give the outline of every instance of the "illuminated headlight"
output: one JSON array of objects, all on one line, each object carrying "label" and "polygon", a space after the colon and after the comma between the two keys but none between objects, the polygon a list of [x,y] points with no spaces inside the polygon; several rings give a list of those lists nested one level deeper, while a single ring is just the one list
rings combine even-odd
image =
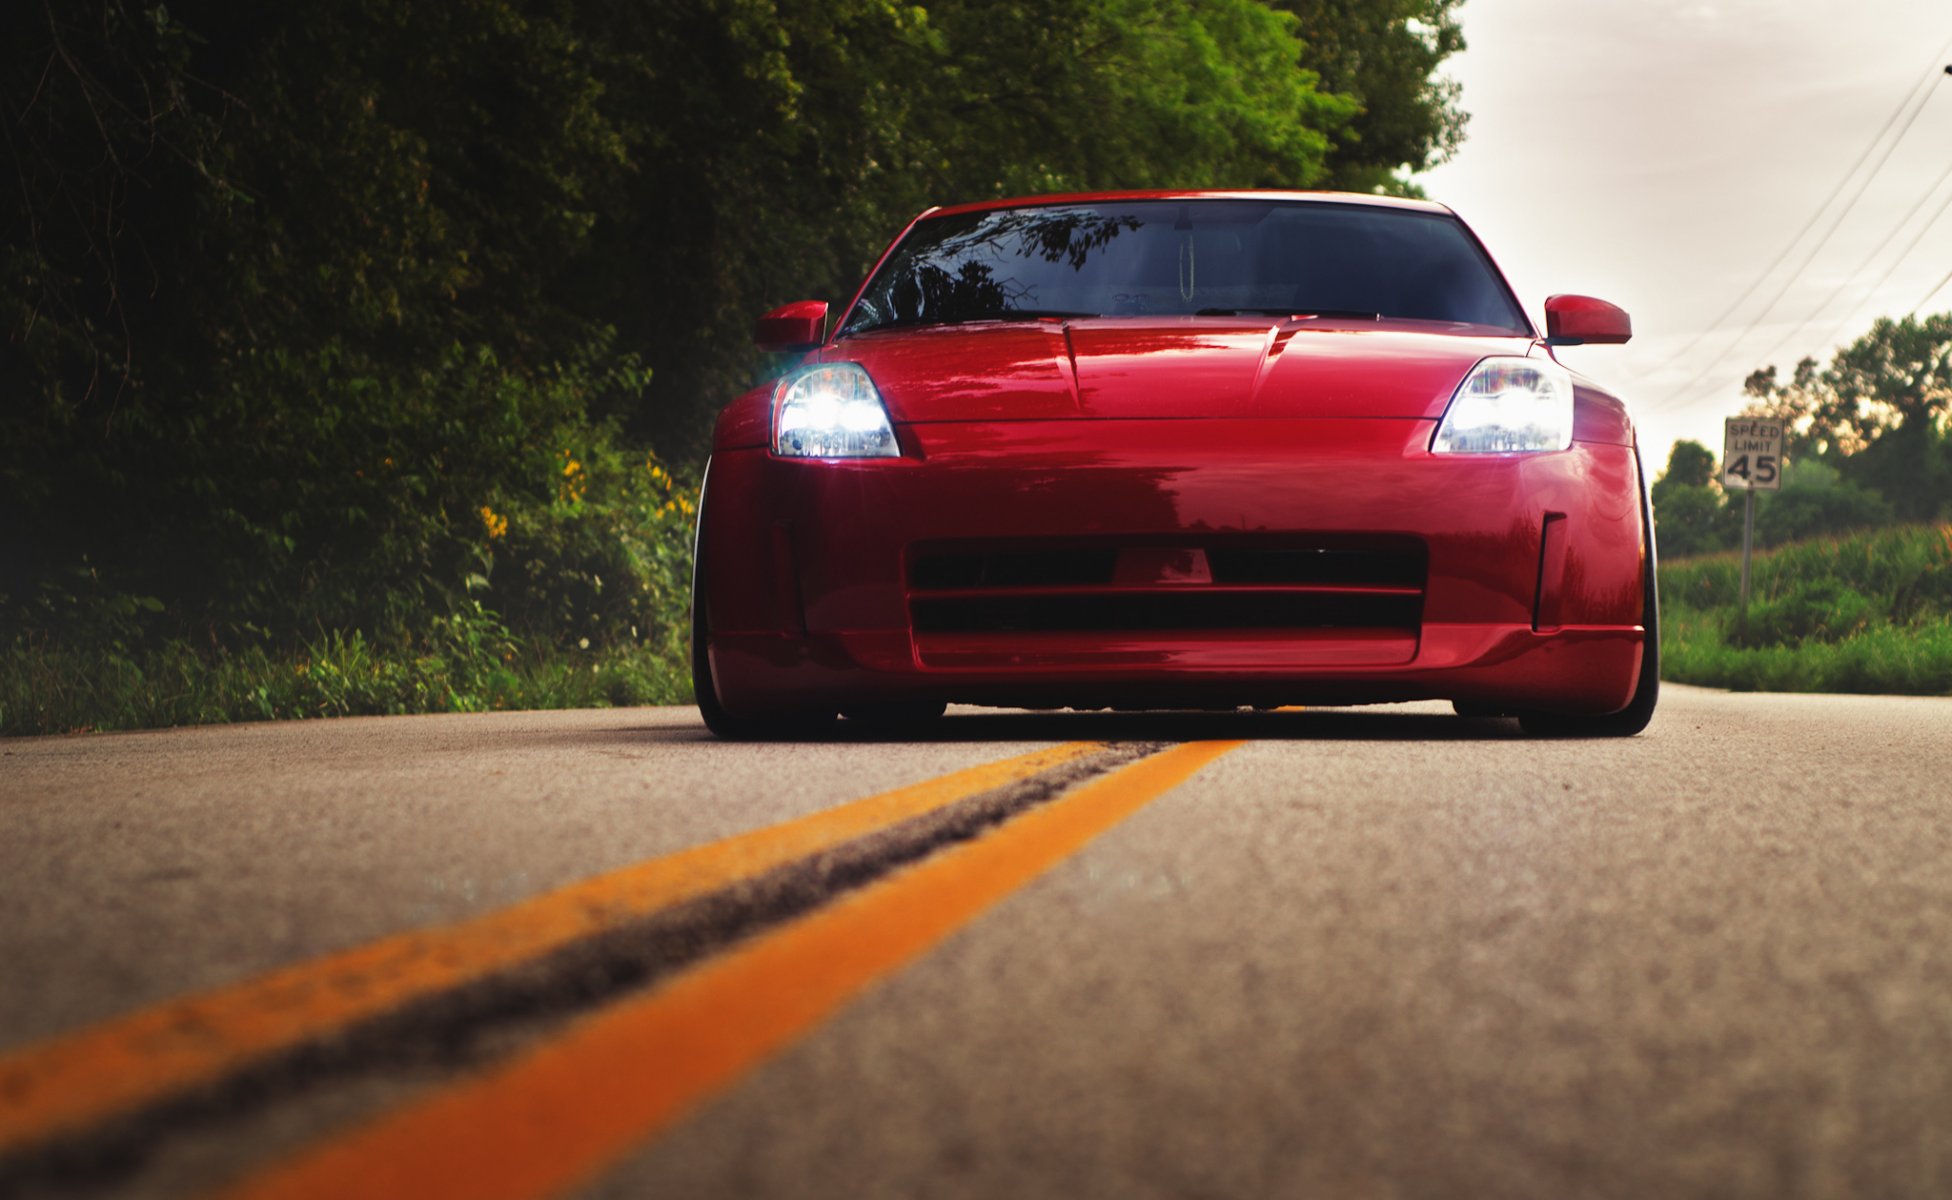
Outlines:
[{"label": "illuminated headlight", "polygon": [[1435,453],[1510,453],[1564,450],[1571,444],[1574,418],[1574,391],[1570,373],[1548,360],[1494,356],[1478,363],[1454,394],[1430,446]]},{"label": "illuminated headlight", "polygon": [[881,398],[864,368],[852,363],[837,363],[813,367],[782,381],[775,408],[774,453],[784,456],[819,458],[899,457],[900,451]]}]

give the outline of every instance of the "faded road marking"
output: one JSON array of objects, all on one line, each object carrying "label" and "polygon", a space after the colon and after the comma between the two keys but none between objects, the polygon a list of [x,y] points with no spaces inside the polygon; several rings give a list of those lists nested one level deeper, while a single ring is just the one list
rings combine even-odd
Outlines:
[{"label": "faded road marking", "polygon": [[221,1077],[230,1071],[436,993],[468,983],[633,920],[978,794],[1017,782],[1104,749],[1101,743],[1079,741],[985,764],[595,877],[460,924],[396,935],[233,985],[166,1003],[0,1056],[0,1154],[70,1131]]}]

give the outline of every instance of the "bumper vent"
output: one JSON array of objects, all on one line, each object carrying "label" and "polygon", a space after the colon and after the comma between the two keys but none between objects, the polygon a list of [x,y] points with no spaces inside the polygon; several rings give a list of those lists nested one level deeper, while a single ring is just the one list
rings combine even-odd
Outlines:
[{"label": "bumper vent", "polygon": [[1425,546],[1412,538],[1186,538],[1005,545],[922,544],[911,549],[908,571],[910,613],[915,634],[1101,633],[1116,634],[1276,631],[1297,634],[1313,631],[1386,632],[1414,638],[1420,625],[1427,566]]}]

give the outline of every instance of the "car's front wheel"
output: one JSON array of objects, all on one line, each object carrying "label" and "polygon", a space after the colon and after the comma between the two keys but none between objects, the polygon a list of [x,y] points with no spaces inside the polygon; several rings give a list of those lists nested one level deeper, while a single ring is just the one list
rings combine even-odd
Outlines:
[{"label": "car's front wheel", "polygon": [[1592,716],[1532,712],[1519,715],[1522,728],[1531,735],[1555,737],[1628,737],[1642,732],[1650,722],[1658,700],[1660,677],[1660,629],[1655,550],[1652,521],[1643,484],[1642,505],[1644,527],[1643,616],[1645,642],[1634,694],[1628,706],[1616,713]]},{"label": "car's front wheel", "polygon": [[843,707],[840,714],[849,721],[866,727],[874,731],[895,733],[917,731],[928,727],[943,717],[946,711],[946,703],[939,701],[917,701],[913,702],[892,702]]},{"label": "car's front wheel", "polygon": [[835,713],[813,711],[771,714],[755,717],[732,714],[720,702],[712,676],[709,658],[709,625],[702,581],[695,587],[693,600],[691,666],[695,700],[707,728],[718,737],[734,741],[786,740],[816,736],[831,727]]}]

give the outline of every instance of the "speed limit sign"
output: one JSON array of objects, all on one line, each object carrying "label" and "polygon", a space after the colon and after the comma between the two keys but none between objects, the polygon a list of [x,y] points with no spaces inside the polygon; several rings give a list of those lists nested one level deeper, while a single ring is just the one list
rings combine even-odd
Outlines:
[{"label": "speed limit sign", "polygon": [[1770,420],[1749,418],[1728,418],[1725,422],[1722,484],[1726,490],[1780,490],[1782,477],[1784,430],[1782,423]]}]

